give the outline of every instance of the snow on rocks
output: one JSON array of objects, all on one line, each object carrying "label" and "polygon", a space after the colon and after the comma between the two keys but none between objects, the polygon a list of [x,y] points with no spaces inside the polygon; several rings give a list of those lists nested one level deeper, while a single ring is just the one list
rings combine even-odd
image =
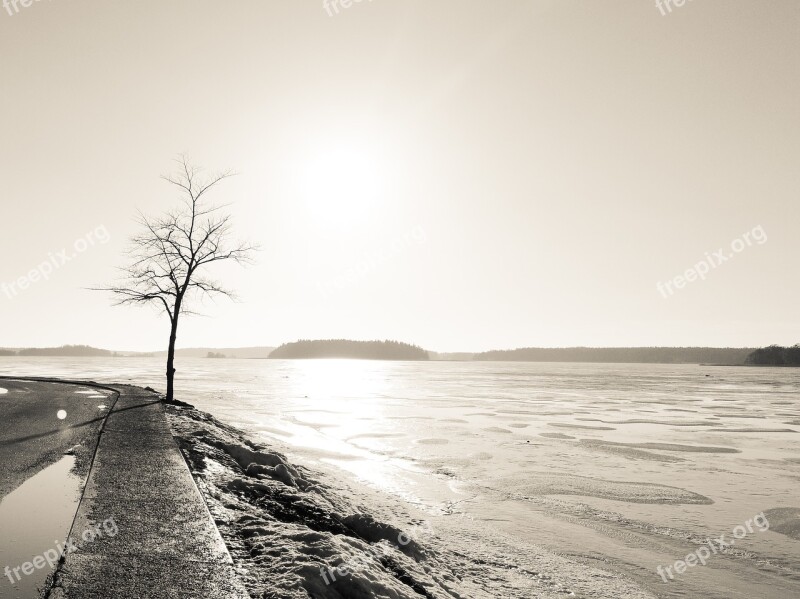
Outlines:
[{"label": "snow on rocks", "polygon": [[167,413],[175,436],[233,558],[240,576],[251,596],[273,599],[420,599],[460,599],[466,596],[457,591],[458,581],[438,559],[436,554],[394,525],[383,523],[349,504],[347,496],[317,481],[315,474],[303,467],[290,464],[284,456],[253,443],[240,432],[191,407],[167,406]]}]

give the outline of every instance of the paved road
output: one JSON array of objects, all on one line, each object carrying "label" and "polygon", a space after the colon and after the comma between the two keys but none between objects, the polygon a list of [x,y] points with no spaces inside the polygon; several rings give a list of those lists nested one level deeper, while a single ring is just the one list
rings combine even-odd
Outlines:
[{"label": "paved road", "polygon": [[[174,439],[159,396],[143,389],[129,386],[114,386],[121,392],[104,429],[82,503],[78,510],[70,539],[78,549],[69,554],[57,575],[50,599],[90,599],[128,597],[143,599],[249,599],[247,592],[239,580],[230,555]],[[83,535],[98,525],[103,522],[102,533],[88,543]]]},{"label": "paved road", "polygon": [[[98,438],[99,429],[108,410],[98,407],[102,405],[111,406],[116,395],[94,388],[66,384],[0,379],[0,500],[36,473],[59,460],[69,449],[79,446],[75,452],[78,468],[85,476]],[[63,419],[58,418],[61,410],[66,413]]]},{"label": "paved road", "polygon": [[[58,571],[49,597],[60,599],[95,599],[103,597],[247,599],[248,595],[235,573],[233,562],[174,439],[158,395],[137,387],[119,386],[117,392],[103,392],[94,387],[0,379],[0,500],[46,467],[61,460],[65,452],[73,448],[80,474],[89,475],[81,503],[68,505],[59,526],[41,527],[43,513],[53,511],[53,505],[26,501],[17,506],[13,521],[0,521],[0,599],[36,599],[50,569],[36,566],[32,556],[57,556],[58,538],[69,533],[69,546],[73,548]],[[40,493],[48,503],[54,498],[46,492]],[[100,428],[113,405],[101,437]]]}]

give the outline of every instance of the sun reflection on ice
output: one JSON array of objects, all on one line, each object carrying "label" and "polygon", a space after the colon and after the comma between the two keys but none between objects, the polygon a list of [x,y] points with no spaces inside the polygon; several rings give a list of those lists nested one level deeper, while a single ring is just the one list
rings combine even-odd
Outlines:
[{"label": "sun reflection on ice", "polygon": [[[293,445],[314,450],[319,461],[339,466],[378,488],[413,499],[408,490],[416,484],[410,474],[422,471],[409,460],[391,457],[391,445],[381,441],[380,437],[386,434],[382,429],[389,415],[386,403],[381,400],[391,393],[391,371],[394,366],[387,363],[342,359],[295,361],[287,369],[289,396],[294,407],[288,410],[283,427],[287,433],[282,438]],[[370,439],[366,445],[363,439]]]}]

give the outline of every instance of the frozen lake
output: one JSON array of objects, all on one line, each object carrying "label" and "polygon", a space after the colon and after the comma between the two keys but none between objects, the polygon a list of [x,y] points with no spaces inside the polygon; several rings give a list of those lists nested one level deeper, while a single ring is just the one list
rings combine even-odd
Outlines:
[{"label": "frozen lake", "polygon": [[[800,544],[797,538],[797,490],[800,479],[800,370],[660,365],[446,362],[294,361],[178,359],[177,397],[280,447],[293,460],[365,489],[364,500],[404,506],[423,514],[450,548],[461,543],[485,543],[487,557],[495,556],[497,577],[530,575],[530,589],[547,588],[531,569],[519,565],[542,548],[579,565],[595,567],[637,583],[645,592],[658,597],[700,596],[726,598],[800,596]],[[0,374],[65,377],[163,387],[163,362],[153,359],[13,358],[0,358]],[[665,583],[655,569],[674,565],[707,539],[725,536],[763,512],[770,521],[769,531],[754,527],[730,546]]]}]

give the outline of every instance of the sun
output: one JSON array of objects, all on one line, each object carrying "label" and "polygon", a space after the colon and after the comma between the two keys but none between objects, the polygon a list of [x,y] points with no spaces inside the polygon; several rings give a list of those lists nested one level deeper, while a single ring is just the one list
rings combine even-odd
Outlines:
[{"label": "sun", "polygon": [[304,211],[309,219],[322,228],[329,228],[337,230],[359,225],[380,209],[383,189],[383,170],[379,162],[368,148],[344,144],[333,144],[323,149],[316,149],[305,161],[300,187]]}]

